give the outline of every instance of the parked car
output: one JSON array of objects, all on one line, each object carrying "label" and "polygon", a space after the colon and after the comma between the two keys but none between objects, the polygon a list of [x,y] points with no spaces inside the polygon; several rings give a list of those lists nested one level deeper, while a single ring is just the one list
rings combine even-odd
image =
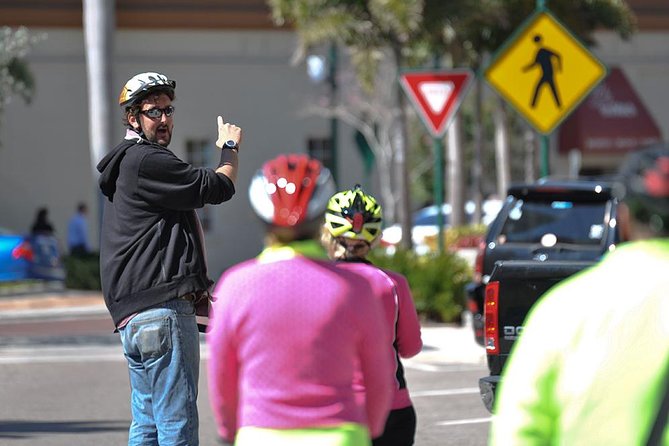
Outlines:
[{"label": "parked car", "polygon": [[58,241],[55,237],[46,235],[26,236],[4,228],[0,228],[0,281],[17,281],[31,279],[54,280],[64,280],[65,272],[62,262]]},{"label": "parked car", "polygon": [[510,188],[501,210],[489,227],[484,241],[480,244],[475,262],[475,272],[473,280],[466,288],[468,308],[472,314],[475,340],[484,346],[484,322],[483,311],[485,287],[497,261],[518,260],[551,261],[555,260],[578,261],[595,261],[620,241],[616,223],[617,201],[612,195],[612,183],[604,181],[580,179],[562,181],[547,179],[535,183],[514,185]]},{"label": "parked car", "polygon": [[[412,219],[412,240],[415,251],[420,254],[426,254],[430,249],[428,239],[438,236],[438,228],[437,224],[438,210],[436,205],[432,205],[420,209],[413,214]],[[392,248],[398,245],[402,237],[402,230],[401,225],[395,224],[384,229],[382,233],[381,242],[384,246]],[[482,223],[487,225],[492,221],[501,207],[502,203],[500,200],[486,200],[482,205],[483,212],[482,217]],[[442,205],[443,229],[450,227],[451,206],[448,202]],[[468,201],[465,206],[465,218],[467,224],[472,224],[475,206],[474,201]]]}]

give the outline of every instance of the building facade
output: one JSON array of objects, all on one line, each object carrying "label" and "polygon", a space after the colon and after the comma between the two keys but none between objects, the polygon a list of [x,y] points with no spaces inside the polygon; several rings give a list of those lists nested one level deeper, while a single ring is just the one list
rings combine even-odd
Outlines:
[{"label": "building facade", "polygon": [[[262,0],[164,0],[117,0],[112,73],[114,91],[118,91],[128,78],[141,71],[159,71],[177,80],[175,129],[170,149],[183,159],[197,165],[215,166],[218,158],[214,146],[217,114],[244,129],[237,193],[233,200],[220,206],[208,206],[199,213],[204,222],[211,275],[214,279],[231,264],[256,255],[261,250],[263,229],[249,206],[247,190],[251,177],[264,161],[280,153],[316,151],[330,135],[329,121],[304,114],[305,107],[326,90],[310,80],[304,67],[290,64],[297,38],[292,30],[273,27],[267,5]],[[97,247],[99,194],[89,149],[87,76],[81,0],[0,0],[0,26],[28,26],[32,33],[46,35],[27,56],[37,84],[34,100],[28,105],[16,99],[5,110],[0,131],[0,226],[26,232],[38,207],[48,206],[60,240],[65,241],[67,221],[81,200],[89,204],[92,244]],[[669,100],[669,90],[665,86],[669,69],[669,8],[664,0],[635,1],[641,31],[626,43],[611,33],[598,32],[594,52],[603,62],[622,67],[666,137],[669,133],[669,113],[664,106]],[[364,167],[354,141],[354,130],[342,124],[338,132],[338,182],[341,189],[363,181]],[[115,142],[123,137],[120,109],[113,133]],[[555,165],[562,169],[560,155],[553,153]]]}]

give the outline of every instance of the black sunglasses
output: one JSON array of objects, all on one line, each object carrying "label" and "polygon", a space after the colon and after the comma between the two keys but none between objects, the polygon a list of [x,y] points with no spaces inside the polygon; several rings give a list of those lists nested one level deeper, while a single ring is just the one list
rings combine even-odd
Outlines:
[{"label": "black sunglasses", "polygon": [[163,113],[168,117],[170,117],[174,114],[175,108],[171,105],[161,109],[157,107],[145,110],[139,112],[152,119],[157,119],[161,118]]}]

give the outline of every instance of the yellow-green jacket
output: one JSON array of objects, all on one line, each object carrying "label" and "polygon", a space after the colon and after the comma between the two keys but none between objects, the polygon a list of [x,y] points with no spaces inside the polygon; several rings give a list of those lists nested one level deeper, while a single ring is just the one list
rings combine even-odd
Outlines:
[{"label": "yellow-green jacket", "polygon": [[[627,446],[644,445],[657,414],[669,377],[669,239],[641,241],[623,244],[596,265],[562,282],[546,294],[528,315],[523,333],[515,345],[505,369],[497,400],[489,445],[502,446],[545,445],[622,445]],[[665,428],[662,445],[669,446],[669,429]]]}]

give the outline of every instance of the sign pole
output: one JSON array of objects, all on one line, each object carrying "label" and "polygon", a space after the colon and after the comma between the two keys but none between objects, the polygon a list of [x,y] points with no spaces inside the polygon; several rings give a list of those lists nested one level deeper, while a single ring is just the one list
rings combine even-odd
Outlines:
[{"label": "sign pole", "polygon": [[[540,137],[540,167],[541,177],[547,177],[549,174],[549,140],[547,135],[543,134]],[[546,0],[536,0],[536,8],[539,12],[546,8]]]},{"label": "sign pole", "polygon": [[540,140],[541,172],[541,177],[546,177],[550,174],[549,163],[549,135],[544,135],[540,135]]},{"label": "sign pole", "polygon": [[[435,177],[433,182],[434,186],[433,196],[437,212],[437,216],[436,220],[438,232],[438,254],[443,254],[445,242],[444,239],[444,220],[442,210],[444,199],[444,153],[443,138],[438,136],[433,136],[433,146],[435,162]],[[439,56],[435,54],[434,59],[434,68],[438,70],[440,65]]]},{"label": "sign pole", "polygon": [[437,209],[436,222],[438,230],[438,253],[442,255],[444,248],[444,221],[442,210],[444,198],[443,193],[444,184],[443,180],[444,172],[444,158],[443,154],[444,148],[441,139],[434,137],[433,140],[433,147],[435,160],[434,187],[433,195],[436,209]]},{"label": "sign pole", "polygon": [[435,161],[434,195],[434,199],[437,210],[437,217],[436,221],[438,229],[438,253],[443,254],[445,242],[444,237],[444,220],[442,210],[444,199],[444,183],[443,179],[444,175],[444,148],[442,139],[434,136],[433,142]]}]

